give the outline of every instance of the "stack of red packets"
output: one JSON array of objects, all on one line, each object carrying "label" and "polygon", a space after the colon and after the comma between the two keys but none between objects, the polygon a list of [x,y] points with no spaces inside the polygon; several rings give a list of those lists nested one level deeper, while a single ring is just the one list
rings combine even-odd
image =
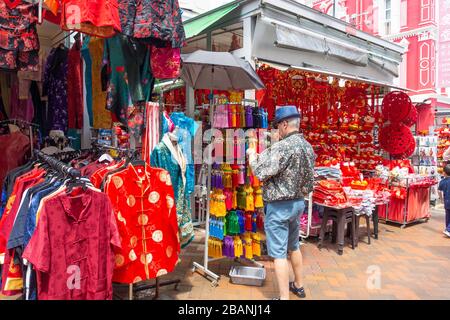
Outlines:
[{"label": "stack of red packets", "polygon": [[339,182],[332,180],[321,180],[318,184],[314,189],[313,196],[313,201],[318,204],[321,204],[332,207],[338,207],[347,204],[347,198],[341,184]]}]

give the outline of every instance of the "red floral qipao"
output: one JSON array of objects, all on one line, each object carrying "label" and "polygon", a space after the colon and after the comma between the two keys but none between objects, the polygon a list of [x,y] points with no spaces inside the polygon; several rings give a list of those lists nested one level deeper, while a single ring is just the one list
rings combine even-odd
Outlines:
[{"label": "red floral qipao", "polygon": [[105,191],[112,201],[119,230],[122,240],[122,251],[115,256],[115,269],[113,281],[121,283],[134,283],[164,275],[173,270],[177,262],[180,249],[180,242],[178,232],[177,216],[172,185],[169,173],[162,169],[131,165],[126,169],[109,176]]}]

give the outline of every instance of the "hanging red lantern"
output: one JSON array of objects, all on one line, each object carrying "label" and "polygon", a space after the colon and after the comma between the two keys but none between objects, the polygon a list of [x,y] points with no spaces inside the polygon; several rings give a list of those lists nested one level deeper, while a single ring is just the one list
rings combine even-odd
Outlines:
[{"label": "hanging red lantern", "polygon": [[408,116],[403,121],[404,124],[409,127],[413,126],[417,122],[418,118],[418,113],[417,108],[413,105],[411,105],[410,112]]},{"label": "hanging red lantern", "polygon": [[403,92],[399,91],[393,91],[386,95],[382,103],[382,110],[384,118],[392,122],[401,122],[406,119],[410,112],[411,107],[413,106],[411,100],[407,94]]},{"label": "hanging red lantern", "polygon": [[415,141],[414,137],[410,129],[406,125],[397,123],[395,124],[391,124],[382,128],[380,131],[380,136],[379,140],[380,142],[380,146],[386,151],[392,155],[398,155],[403,154],[410,150],[411,146]]}]

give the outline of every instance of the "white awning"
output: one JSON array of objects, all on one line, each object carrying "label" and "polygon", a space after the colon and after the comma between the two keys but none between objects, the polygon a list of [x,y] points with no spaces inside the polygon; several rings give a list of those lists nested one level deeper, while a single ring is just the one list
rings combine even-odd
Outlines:
[{"label": "white awning", "polygon": [[272,63],[303,68],[310,68],[340,74],[346,74],[352,77],[369,79],[383,83],[392,83],[394,77],[398,77],[398,69],[399,61],[390,58],[386,58],[377,53],[370,51],[370,44],[365,48],[360,48],[353,44],[322,33],[316,33],[296,25],[286,23],[263,14],[257,19],[253,39],[252,56],[259,60],[264,60]]},{"label": "white awning", "polygon": [[276,46],[290,49],[307,51],[336,57],[354,65],[363,66],[367,66],[369,57],[367,53],[361,50],[340,44],[318,34],[315,34],[306,30],[297,29],[297,30],[276,24],[275,23],[276,33],[276,37],[275,44]]}]

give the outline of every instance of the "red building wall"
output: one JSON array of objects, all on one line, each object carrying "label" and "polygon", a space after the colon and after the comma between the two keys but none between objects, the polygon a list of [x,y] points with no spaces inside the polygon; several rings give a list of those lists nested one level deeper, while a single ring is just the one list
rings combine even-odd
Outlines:
[{"label": "red building wall", "polygon": [[[438,93],[436,86],[436,42],[435,38],[437,34],[436,27],[436,0],[391,0],[391,33],[385,34],[383,17],[386,0],[378,0],[378,4],[371,0],[336,0],[336,17],[345,20],[361,30],[384,37],[395,42],[407,45],[407,52],[404,58],[404,64],[401,68],[400,84],[417,92],[411,93],[412,96],[419,95]],[[333,0],[313,0],[312,7],[318,10],[333,15]]]}]

